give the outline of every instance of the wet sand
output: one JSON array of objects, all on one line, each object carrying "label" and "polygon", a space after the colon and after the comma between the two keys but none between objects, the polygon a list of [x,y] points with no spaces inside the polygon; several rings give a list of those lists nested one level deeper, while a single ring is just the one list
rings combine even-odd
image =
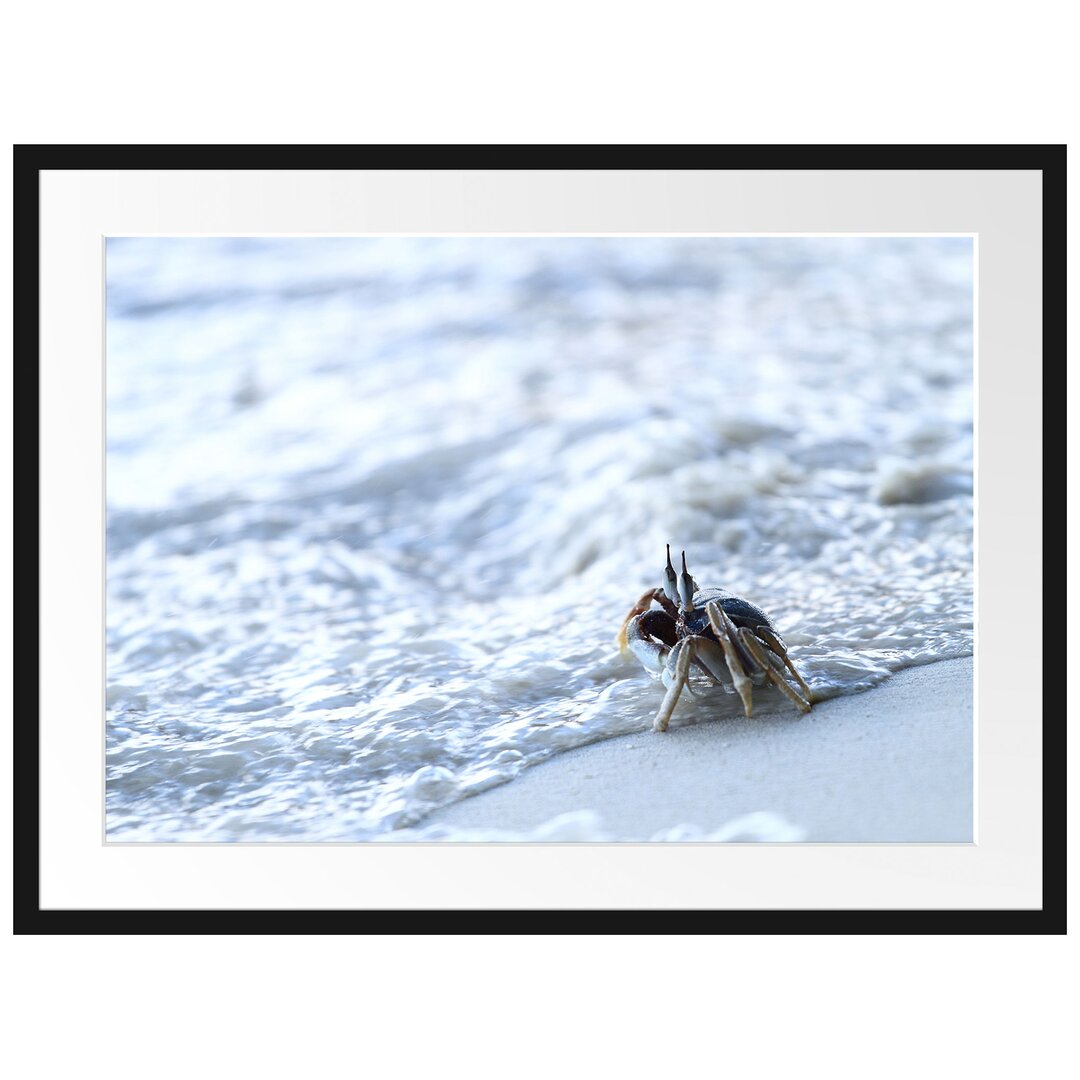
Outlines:
[{"label": "wet sand", "polygon": [[[751,721],[739,716],[710,719],[702,701],[681,707],[666,736],[647,731],[575,749],[528,769],[512,781],[435,813],[414,830],[426,839],[527,840],[768,839],[819,842],[970,842],[973,837],[973,660],[968,657],[903,670],[872,690],[820,702],[804,717],[776,701],[765,702]],[[643,694],[656,689],[643,681]]]}]

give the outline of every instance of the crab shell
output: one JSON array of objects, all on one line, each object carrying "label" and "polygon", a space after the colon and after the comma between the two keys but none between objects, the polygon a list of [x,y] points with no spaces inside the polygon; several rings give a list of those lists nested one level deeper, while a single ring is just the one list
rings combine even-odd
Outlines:
[{"label": "crab shell", "polygon": [[762,609],[726,590],[717,588],[697,589],[693,596],[694,610],[685,615],[686,626],[693,633],[712,637],[706,606],[709,601],[715,601],[735,625],[753,630],[761,626],[767,627],[778,640],[783,644],[768,615]]}]

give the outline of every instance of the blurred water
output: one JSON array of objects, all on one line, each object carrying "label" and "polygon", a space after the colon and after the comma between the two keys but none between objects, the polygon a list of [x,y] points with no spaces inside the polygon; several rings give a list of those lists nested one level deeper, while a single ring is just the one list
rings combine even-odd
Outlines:
[{"label": "blurred water", "polygon": [[[398,238],[394,239],[127,239],[108,242],[107,459],[108,581],[107,831],[114,840],[352,840],[384,835],[561,749],[649,726],[662,692],[612,642],[625,611],[644,588],[660,584],[665,542],[686,551],[698,583],[736,591],[769,611],[807,680],[824,696],[870,685],[899,668],[972,651],[972,258],[970,241],[955,239]],[[737,711],[738,699],[707,690],[679,705],[674,722],[705,722]]]}]

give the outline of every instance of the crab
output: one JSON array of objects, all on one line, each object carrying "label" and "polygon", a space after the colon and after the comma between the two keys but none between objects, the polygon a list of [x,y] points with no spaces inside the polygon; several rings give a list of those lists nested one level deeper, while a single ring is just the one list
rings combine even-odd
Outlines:
[{"label": "crab", "polygon": [[[747,718],[752,716],[752,688],[770,682],[783,692],[803,714],[809,711],[816,698],[787,655],[787,649],[768,615],[755,605],[723,589],[701,589],[688,572],[683,551],[681,575],[675,573],[668,544],[664,586],[645,592],[626,615],[616,640],[624,654],[630,651],[654,678],[661,680],[667,691],[653,722],[654,731],[665,732],[683,689],[688,687],[691,664],[713,681],[740,696]],[[787,682],[786,671],[793,677],[798,689]]]}]

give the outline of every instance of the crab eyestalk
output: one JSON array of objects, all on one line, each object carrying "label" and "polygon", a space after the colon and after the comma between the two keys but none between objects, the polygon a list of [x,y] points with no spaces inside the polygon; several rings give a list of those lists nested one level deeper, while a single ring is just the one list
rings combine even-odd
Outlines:
[{"label": "crab eyestalk", "polygon": [[682,572],[679,576],[678,581],[678,591],[685,611],[693,611],[693,597],[695,589],[695,584],[687,569],[685,551],[682,551]]},{"label": "crab eyestalk", "polygon": [[667,551],[667,564],[664,572],[665,576],[665,583],[664,590],[667,596],[673,603],[677,602],[679,594],[676,574],[671,562],[670,553],[670,544],[666,545]]}]

